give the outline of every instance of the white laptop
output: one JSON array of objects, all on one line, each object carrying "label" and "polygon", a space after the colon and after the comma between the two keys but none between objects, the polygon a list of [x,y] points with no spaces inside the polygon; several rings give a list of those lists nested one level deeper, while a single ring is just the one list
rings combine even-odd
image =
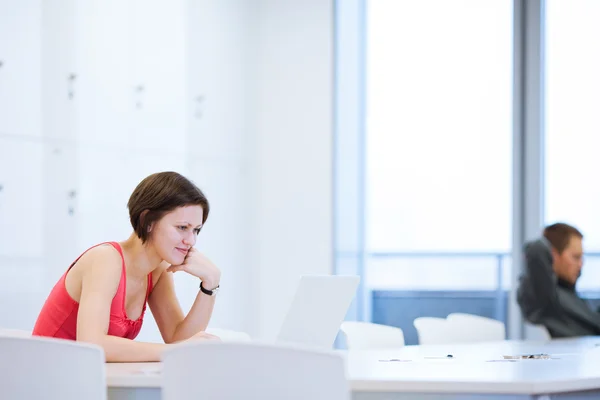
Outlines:
[{"label": "white laptop", "polygon": [[324,275],[322,276],[302,276],[291,304],[276,339],[278,342],[297,343],[305,345],[326,348],[332,347],[340,327],[356,293],[360,278],[358,276]]}]

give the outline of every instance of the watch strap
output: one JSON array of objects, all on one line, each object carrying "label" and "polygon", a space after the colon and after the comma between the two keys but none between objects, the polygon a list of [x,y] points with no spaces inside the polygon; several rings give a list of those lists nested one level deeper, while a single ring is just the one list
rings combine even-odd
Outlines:
[{"label": "watch strap", "polygon": [[205,294],[211,296],[213,296],[215,293],[216,289],[220,288],[219,287],[219,285],[215,288],[213,290],[209,290],[203,287],[202,282],[201,282],[199,286],[200,290]]}]

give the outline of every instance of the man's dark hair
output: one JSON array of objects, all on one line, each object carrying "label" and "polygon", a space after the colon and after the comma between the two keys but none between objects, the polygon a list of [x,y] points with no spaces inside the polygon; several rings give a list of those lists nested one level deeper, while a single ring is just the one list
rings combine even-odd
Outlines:
[{"label": "man's dark hair", "polygon": [[569,244],[570,241],[573,236],[583,239],[583,235],[578,229],[572,226],[565,223],[556,223],[546,227],[544,230],[543,235],[558,252],[560,254],[564,251]]}]

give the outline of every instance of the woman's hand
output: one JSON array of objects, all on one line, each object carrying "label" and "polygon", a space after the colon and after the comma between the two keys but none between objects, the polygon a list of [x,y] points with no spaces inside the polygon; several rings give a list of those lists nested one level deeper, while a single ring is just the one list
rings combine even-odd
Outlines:
[{"label": "woman's hand", "polygon": [[184,262],[180,265],[172,265],[167,268],[167,272],[172,272],[183,271],[199,278],[203,282],[202,285],[206,290],[214,290],[220,283],[221,272],[206,256],[194,248],[192,247],[188,252]]}]

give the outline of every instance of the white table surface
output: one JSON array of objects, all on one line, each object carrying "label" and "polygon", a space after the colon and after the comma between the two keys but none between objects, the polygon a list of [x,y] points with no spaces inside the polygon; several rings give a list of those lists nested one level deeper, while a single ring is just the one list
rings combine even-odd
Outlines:
[{"label": "white table surface", "polygon": [[[512,341],[463,345],[407,346],[396,350],[344,351],[349,381],[353,393],[437,393],[506,394],[531,395],[575,392],[589,390],[600,390],[600,337],[555,340],[547,342],[528,342]],[[147,388],[160,389],[162,383],[160,363],[130,363],[114,364],[107,364],[107,388]],[[552,359],[532,359],[512,361],[505,361],[502,356],[541,353],[552,355]],[[380,361],[394,359],[404,361]],[[444,358],[451,353],[453,358]]]}]

